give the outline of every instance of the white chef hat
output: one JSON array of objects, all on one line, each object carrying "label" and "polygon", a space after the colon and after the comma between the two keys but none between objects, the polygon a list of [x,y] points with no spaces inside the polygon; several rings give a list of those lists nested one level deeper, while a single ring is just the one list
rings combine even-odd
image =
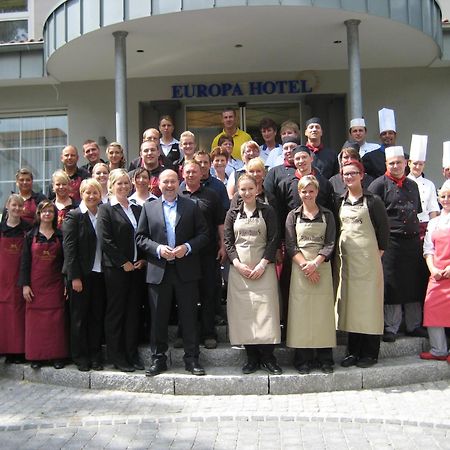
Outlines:
[{"label": "white chef hat", "polygon": [[426,135],[419,135],[413,134],[411,140],[409,160],[414,161],[426,161],[427,148],[427,144],[428,136]]},{"label": "white chef hat", "polygon": [[403,146],[391,146],[391,147],[387,147],[385,150],[385,156],[386,160],[389,158],[400,156],[404,156]]},{"label": "white chef hat", "polygon": [[350,125],[349,129],[351,130],[351,128],[356,127],[362,127],[366,128],[366,126],[364,118],[355,118],[350,121]]},{"label": "white chef hat", "polygon": [[438,191],[438,195],[439,194],[443,192],[447,192],[450,191],[450,180],[446,180]]},{"label": "white chef hat", "polygon": [[443,168],[450,167],[450,141],[445,141],[447,142],[443,142],[443,153],[442,166]]},{"label": "white chef hat", "polygon": [[390,130],[396,132],[395,114],[393,109],[384,108],[378,111],[379,122],[379,126],[380,134],[386,131]]}]

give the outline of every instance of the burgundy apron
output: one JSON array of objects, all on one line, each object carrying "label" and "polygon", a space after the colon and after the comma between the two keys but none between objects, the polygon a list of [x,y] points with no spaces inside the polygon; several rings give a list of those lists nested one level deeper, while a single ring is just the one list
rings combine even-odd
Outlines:
[{"label": "burgundy apron", "polygon": [[25,339],[25,303],[22,294],[22,288],[17,285],[20,267],[20,263],[24,237],[10,237],[0,236],[0,344],[0,353],[14,354],[19,353],[24,353]]},{"label": "burgundy apron", "polygon": [[35,200],[33,197],[31,197],[24,201],[24,205],[23,212],[21,216],[21,218],[25,221],[30,224],[34,224],[35,220],[35,216],[37,207]]},{"label": "burgundy apron", "polygon": [[[437,281],[430,275],[424,306],[424,318],[423,325],[429,327],[450,327],[450,279],[442,279]],[[434,265],[441,270],[450,265],[450,243],[449,228],[436,228],[433,232],[431,237],[435,248]]]},{"label": "burgundy apron", "polygon": [[33,301],[26,304],[25,337],[25,355],[28,360],[62,359],[68,356],[68,349],[65,325],[64,290],[63,277],[61,273],[62,265],[62,243],[58,240],[47,242],[37,242],[37,238],[33,238],[31,250],[32,257],[31,270],[31,288],[34,294]]}]

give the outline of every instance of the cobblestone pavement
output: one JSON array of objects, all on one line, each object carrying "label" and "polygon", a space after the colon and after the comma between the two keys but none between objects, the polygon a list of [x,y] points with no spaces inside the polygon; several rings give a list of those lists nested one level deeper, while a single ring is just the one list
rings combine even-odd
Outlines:
[{"label": "cobblestone pavement", "polygon": [[109,391],[96,391],[37,384],[0,379],[0,446],[5,449],[71,449],[90,448],[125,449],[129,448],[176,449],[338,449],[450,449],[450,382],[446,381],[384,389],[278,396],[177,396]]}]

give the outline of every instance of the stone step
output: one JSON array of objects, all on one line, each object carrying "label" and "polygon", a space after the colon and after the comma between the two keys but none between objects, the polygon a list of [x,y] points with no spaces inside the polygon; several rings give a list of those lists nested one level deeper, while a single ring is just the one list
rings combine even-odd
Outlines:
[{"label": "stone step", "polygon": [[73,364],[57,371],[51,367],[44,367],[39,370],[32,370],[29,365],[10,365],[0,364],[0,377],[5,377],[33,382],[89,389],[103,389],[178,395],[245,395],[292,394],[346,390],[355,390],[379,388],[450,379],[450,364],[444,361],[424,361],[416,355],[382,359],[374,367],[361,369],[355,367],[345,368],[336,365],[334,373],[324,374],[317,370],[307,375],[301,375],[291,368],[285,368],[283,375],[275,376],[269,375],[262,370],[250,375],[242,375],[240,367],[207,367],[207,375],[200,377],[193,376],[181,367],[171,368],[167,372],[152,378],[146,377],[142,371],[128,374],[117,371],[108,366],[101,372],[79,372]]},{"label": "stone step", "polygon": [[[246,362],[246,354],[245,349],[239,349],[231,347],[230,344],[220,343],[216,349],[211,350],[201,347],[200,362],[207,368],[211,367],[232,366],[240,367]],[[410,355],[418,355],[420,352],[428,349],[428,340],[424,338],[403,337],[399,337],[395,343],[389,343],[381,342],[379,359],[389,358],[393,358]],[[294,350],[281,345],[275,349],[275,353],[278,363],[283,367],[291,366],[292,364]],[[169,362],[175,367],[181,367],[183,364],[183,358],[184,350],[175,348],[170,346],[167,354]],[[346,346],[341,344],[336,347],[333,351],[335,361],[338,362],[342,360],[346,352]],[[151,358],[151,352],[149,346],[141,346],[139,350],[142,360],[147,363]]]}]

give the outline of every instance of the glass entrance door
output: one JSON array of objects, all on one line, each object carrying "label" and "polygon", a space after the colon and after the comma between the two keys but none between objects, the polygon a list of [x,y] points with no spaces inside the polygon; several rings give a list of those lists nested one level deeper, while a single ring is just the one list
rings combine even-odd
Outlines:
[{"label": "glass entrance door", "polygon": [[[273,119],[278,125],[287,120],[292,120],[298,123],[300,120],[300,103],[277,103],[269,104],[265,103],[257,104],[247,104],[243,106],[236,105],[239,127],[250,134],[257,143],[262,144],[263,142],[259,129],[259,123],[262,118],[269,117]],[[221,114],[224,108],[230,105],[215,105],[213,106],[190,106],[186,107],[186,129],[190,130],[196,135],[199,148],[209,151],[211,143],[216,135],[222,131]]]}]

